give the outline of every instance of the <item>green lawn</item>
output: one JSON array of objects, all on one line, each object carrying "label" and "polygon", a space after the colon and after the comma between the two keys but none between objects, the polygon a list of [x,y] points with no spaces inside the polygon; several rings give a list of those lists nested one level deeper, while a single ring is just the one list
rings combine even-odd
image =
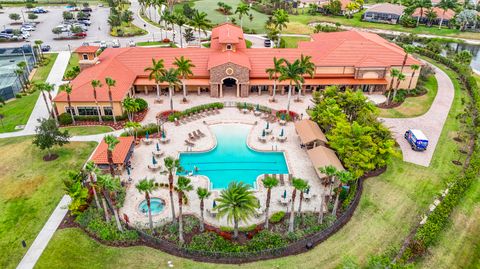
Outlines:
[{"label": "green lawn", "polygon": [[136,45],[139,46],[159,46],[165,43],[158,41],[146,41],[144,42],[137,42]]},{"label": "green lawn", "polygon": [[282,41],[283,39],[285,43],[285,48],[297,48],[298,46],[298,42],[301,41],[308,41],[311,39],[308,37],[290,37],[286,36],[288,37],[282,37]]},{"label": "green lawn", "polygon": [[[0,123],[0,133],[9,132],[14,132],[17,125],[25,125],[27,122],[39,96],[39,92],[35,92],[31,94],[18,99],[13,100],[7,103],[2,107],[0,109],[0,114],[4,115],[3,119]],[[58,54],[45,54],[50,59],[48,64],[44,66],[39,67],[33,77],[32,81],[45,81],[55,61]]]},{"label": "green lawn", "polygon": [[[401,157],[394,158],[389,164],[387,171],[381,176],[368,179],[365,183],[365,188],[359,207],[349,223],[337,233],[314,249],[303,254],[272,260],[240,265],[220,266],[224,268],[334,268],[347,256],[355,256],[363,263],[369,255],[380,253],[399,246],[414,224],[418,223],[420,215],[427,209],[433,198],[444,186],[449,177],[458,173],[460,168],[450,163],[460,154],[456,151],[457,143],[452,139],[459,127],[455,117],[457,113],[461,108],[461,98],[465,93],[461,91],[459,85],[455,83],[455,98],[452,109],[441,135],[431,165],[427,168],[403,162]],[[171,260],[176,268],[218,268],[218,265],[200,263],[172,256],[157,250],[146,247],[115,248],[98,244],[76,228],[57,231],[38,263],[38,268],[61,268],[68,267],[74,264],[78,268],[137,268],[140,260],[143,268],[156,268],[166,266],[166,262]]]},{"label": "green lawn", "polygon": [[15,268],[27,250],[20,243],[24,239],[29,247],[64,193],[62,179],[70,169],[79,169],[84,163],[95,147],[95,143],[83,143],[75,142],[54,151],[60,156],[56,161],[45,162],[41,159],[45,154],[32,145],[32,137],[20,137],[18,138],[0,139],[0,152],[2,152],[2,162],[0,162],[0,204],[0,258],[0,268]]},{"label": "green lawn", "polygon": [[72,53],[70,57],[69,61],[64,73],[63,77],[65,77],[66,72],[75,66],[79,66],[79,57],[77,53]]},{"label": "green lawn", "polygon": [[70,135],[72,136],[87,135],[99,134],[103,133],[112,132],[113,130],[111,127],[98,125],[99,126],[78,126],[66,127],[62,127],[61,130],[68,130]]},{"label": "green lawn", "polygon": [[411,97],[407,98],[400,106],[394,108],[388,109],[380,109],[380,116],[388,118],[403,118],[414,117],[422,115],[427,112],[430,108],[433,101],[437,93],[438,87],[436,78],[432,75],[426,80],[425,87],[429,90],[425,95],[417,97]]}]

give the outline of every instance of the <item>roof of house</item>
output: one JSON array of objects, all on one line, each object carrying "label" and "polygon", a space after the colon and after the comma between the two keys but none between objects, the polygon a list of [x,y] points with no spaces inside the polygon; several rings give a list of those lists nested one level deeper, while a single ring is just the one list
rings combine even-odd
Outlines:
[{"label": "roof of house", "polygon": [[244,40],[243,33],[242,29],[238,26],[228,23],[224,23],[212,29],[211,40],[212,43],[219,42],[217,43],[224,44],[230,43],[232,44],[236,44],[240,43]]},{"label": "roof of house", "polygon": [[82,46],[78,47],[74,52],[77,53],[94,53],[99,50],[99,47],[97,46]]},{"label": "roof of house", "polygon": [[[348,4],[349,3],[353,1],[349,0],[340,0],[341,4],[341,10],[345,10]],[[321,0],[319,1],[310,1],[313,2],[317,2],[319,6],[323,6],[328,4],[329,3],[331,2],[328,0]],[[309,3],[308,1],[305,3]]]},{"label": "roof of house", "polygon": [[385,3],[379,3],[381,4],[376,4],[367,9],[366,12],[374,12],[381,13],[394,14],[400,16],[403,14],[405,7],[401,5],[397,4]]},{"label": "roof of house", "polygon": [[302,120],[294,122],[296,131],[302,143],[303,144],[307,144],[311,143],[315,141],[322,141],[326,143],[328,142],[324,134],[318,125],[318,124],[308,119],[307,119]]},{"label": "roof of house", "polygon": [[334,151],[326,147],[322,146],[319,146],[306,151],[314,167],[317,174],[320,178],[324,178],[326,175],[320,172],[318,168],[319,168],[331,165],[335,167],[339,170],[345,170],[341,162],[336,155]]},{"label": "roof of house", "polygon": [[[123,164],[128,154],[131,147],[134,142],[134,136],[129,136],[127,137],[118,137],[119,143],[115,147],[113,151],[113,164]],[[108,164],[107,152],[108,146],[103,139],[96,149],[91,159],[95,164]]]},{"label": "roof of house", "polygon": [[[440,19],[443,17],[443,18],[447,20],[451,20],[455,15],[456,14],[454,10],[448,9],[444,15],[444,10],[438,7],[432,7],[432,10],[437,14],[437,18]],[[418,8],[412,13],[412,17],[416,17],[420,16],[421,10],[422,9]],[[427,9],[423,9],[423,13],[422,17],[426,17],[426,15]]]}]

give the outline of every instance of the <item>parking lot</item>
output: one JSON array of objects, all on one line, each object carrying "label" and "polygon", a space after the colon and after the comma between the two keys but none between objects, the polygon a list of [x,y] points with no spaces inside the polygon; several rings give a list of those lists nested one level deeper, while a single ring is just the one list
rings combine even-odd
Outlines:
[{"label": "parking lot", "polygon": [[[100,41],[110,41],[113,39],[118,39],[122,47],[126,45],[132,38],[130,37],[121,38],[111,37],[109,34],[109,26],[107,22],[109,14],[109,8],[105,7],[91,6],[92,10],[90,19],[91,24],[88,28],[87,37],[81,39],[71,40],[53,40],[58,36],[52,32],[53,28],[61,24],[63,20],[62,13],[66,11],[65,7],[55,6],[42,6],[50,12],[43,14],[37,14],[39,18],[35,21],[38,22],[36,30],[30,32],[31,36],[28,40],[32,42],[39,39],[43,40],[45,45],[46,44],[50,45],[53,51],[66,51],[70,49],[74,49],[79,46],[84,42],[95,43],[100,43]],[[8,15],[12,13],[19,13],[22,17],[22,10],[26,20],[28,21],[27,16],[26,9],[22,7],[4,7],[4,13],[0,17],[0,29],[19,29],[22,25],[11,25],[12,21]],[[24,40],[20,42],[4,42],[0,43],[0,47],[10,47],[24,44]],[[142,40],[146,37],[141,38]]]}]

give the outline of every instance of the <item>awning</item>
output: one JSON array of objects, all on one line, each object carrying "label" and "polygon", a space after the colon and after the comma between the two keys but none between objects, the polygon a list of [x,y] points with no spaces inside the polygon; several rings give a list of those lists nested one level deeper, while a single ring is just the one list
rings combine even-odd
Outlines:
[{"label": "awning", "polygon": [[[130,157],[130,152],[133,147],[134,143],[134,136],[129,136],[127,137],[118,137],[119,143],[115,147],[112,153],[113,161],[114,164],[124,164]],[[94,163],[98,165],[103,164],[108,164],[108,160],[107,151],[108,146],[103,139],[96,149],[91,159]]]},{"label": "awning", "polygon": [[321,141],[327,144],[327,140],[324,134],[318,125],[314,122],[310,120],[306,119],[303,120],[298,121],[294,122],[296,131],[303,145],[304,144],[308,144],[317,141]]},{"label": "awning", "polygon": [[[325,86],[332,85],[388,85],[387,81],[384,79],[365,79],[343,78],[306,78],[304,85],[327,85]],[[269,79],[250,79],[250,86],[263,85],[273,85],[274,81]],[[277,85],[285,86],[289,86],[289,81],[277,81]]]},{"label": "awning", "polygon": [[330,149],[323,146],[319,146],[312,149],[308,150],[307,149],[307,154],[309,157],[314,167],[317,174],[320,178],[324,178],[326,175],[320,172],[318,168],[319,168],[331,165],[335,167],[339,170],[345,170],[343,166],[333,150]]},{"label": "awning", "polygon": [[[187,85],[196,86],[208,86],[211,84],[210,83],[209,79],[187,79],[185,84]],[[155,86],[156,84],[154,80],[151,80],[147,78],[137,78],[134,83],[134,85],[143,86],[143,85],[150,86]],[[168,86],[168,83],[166,82],[162,82],[158,84],[162,86]]]},{"label": "awning", "polygon": [[[154,86],[156,85],[155,80],[151,80],[147,78],[137,78],[134,83],[134,85],[141,86]],[[168,86],[168,83],[164,82],[160,82],[159,85],[164,86]]]}]

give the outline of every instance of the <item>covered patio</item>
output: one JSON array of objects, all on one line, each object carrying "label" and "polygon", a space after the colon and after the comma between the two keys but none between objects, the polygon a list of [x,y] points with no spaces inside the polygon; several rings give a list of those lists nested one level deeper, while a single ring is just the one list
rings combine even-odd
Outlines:
[{"label": "covered patio", "polygon": [[299,137],[301,142],[301,146],[305,146],[308,150],[309,149],[316,147],[320,145],[326,145],[328,141],[326,137],[318,125],[310,119],[305,119],[295,122],[295,129]]},{"label": "covered patio", "polygon": [[[127,137],[118,137],[119,143],[115,147],[112,153],[113,162],[116,175],[117,174],[122,174],[125,168],[129,162],[132,156],[134,149],[134,136],[129,136]],[[91,159],[100,169],[104,170],[108,170],[109,168],[108,156],[107,155],[108,146],[104,140],[102,140],[96,149],[91,158]]]},{"label": "covered patio", "polygon": [[339,159],[334,151],[324,146],[319,146],[314,148],[307,151],[307,154],[311,161],[319,178],[323,179],[327,176],[320,172],[319,168],[331,165],[340,170],[345,170]]}]

